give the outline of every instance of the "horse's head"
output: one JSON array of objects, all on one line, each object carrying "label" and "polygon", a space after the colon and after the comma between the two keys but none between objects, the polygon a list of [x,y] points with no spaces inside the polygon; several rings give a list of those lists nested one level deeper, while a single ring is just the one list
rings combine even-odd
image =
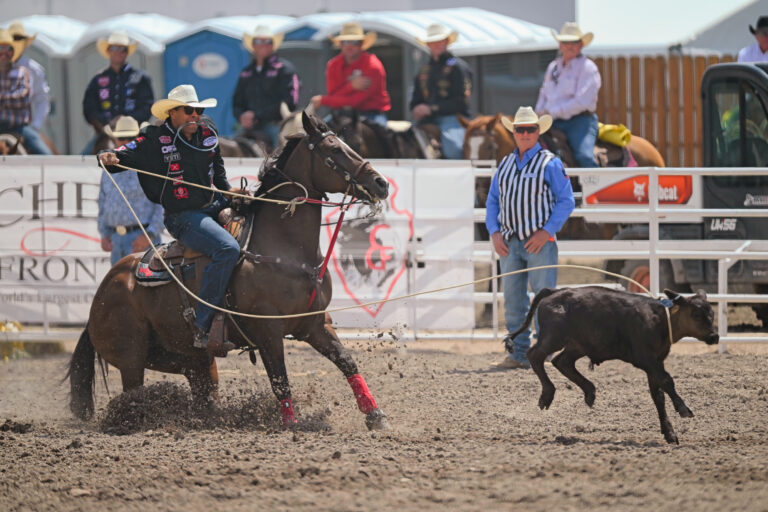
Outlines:
[{"label": "horse's head", "polygon": [[496,130],[500,122],[501,113],[495,116],[479,116],[472,120],[464,120],[466,130],[463,145],[463,155],[465,159],[476,160],[497,160],[499,147]]},{"label": "horse's head", "polygon": [[388,194],[388,181],[373,168],[369,162],[365,160],[345,142],[329,129],[327,125],[315,117],[302,113],[302,120],[303,127],[306,134],[304,140],[315,162],[319,161],[321,168],[313,171],[312,179],[314,188],[320,191],[332,193],[349,191],[351,196],[367,201],[375,202],[386,198]]}]

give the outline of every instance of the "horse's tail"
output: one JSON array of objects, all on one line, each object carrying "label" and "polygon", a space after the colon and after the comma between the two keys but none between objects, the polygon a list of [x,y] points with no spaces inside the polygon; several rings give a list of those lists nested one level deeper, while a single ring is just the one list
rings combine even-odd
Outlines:
[{"label": "horse's tail", "polygon": [[67,375],[70,381],[71,394],[70,399],[70,409],[77,418],[84,420],[90,419],[94,412],[95,364],[94,366],[95,351],[90,339],[87,324],[79,339],[69,364]]},{"label": "horse's tail", "polygon": [[505,338],[514,339],[521,333],[530,326],[530,324],[535,314],[537,308],[541,300],[556,292],[557,290],[553,288],[545,288],[540,290],[534,298],[530,306],[529,311],[523,323],[518,330],[510,334]]}]

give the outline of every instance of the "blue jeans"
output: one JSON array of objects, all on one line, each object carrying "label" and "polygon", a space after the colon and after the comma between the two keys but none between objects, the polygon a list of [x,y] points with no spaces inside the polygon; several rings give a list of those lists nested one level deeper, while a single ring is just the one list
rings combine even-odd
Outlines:
[{"label": "blue jeans", "polygon": [[271,139],[273,149],[278,147],[279,143],[280,126],[279,122],[269,122],[261,125],[261,130],[268,135]]},{"label": "blue jeans", "polygon": [[[529,310],[530,303],[528,295],[528,289],[529,283],[534,294],[544,288],[555,288],[557,281],[557,269],[553,268],[523,273],[502,277],[506,326],[509,334],[520,328]],[[538,254],[532,254],[527,252],[524,247],[525,242],[514,237],[505,242],[510,251],[508,255],[500,258],[501,273],[505,273],[528,268],[547,265],[554,265],[558,263],[558,250],[556,242],[547,242]],[[529,328],[518,335],[506,348],[509,356],[519,362],[527,362],[526,352],[530,346],[530,338],[531,332]],[[536,332],[539,332],[537,315],[535,318]]]},{"label": "blue jeans", "polygon": [[[205,269],[202,276],[202,281],[198,295],[203,300],[218,307],[223,299],[232,273],[239,258],[240,250],[238,243],[214,218],[221,208],[221,204],[202,210],[193,210],[174,213],[167,213],[165,217],[165,224],[170,234],[180,241],[187,247],[211,257],[212,260]],[[207,332],[210,328],[215,311],[202,303],[198,303],[195,310],[196,316],[194,324]]]},{"label": "blue jeans", "polygon": [[80,154],[80,155],[87,156],[92,154],[95,144],[98,138],[98,134],[96,134],[87,142],[85,146],[82,150]]},{"label": "blue jeans", "polygon": [[359,114],[363,117],[374,123],[384,127],[388,126],[387,125],[387,118],[385,114],[381,112],[369,111],[363,111]]},{"label": "blue jeans", "polygon": [[579,114],[567,120],[559,119],[554,120],[553,127],[557,128],[565,133],[577,164],[581,168],[585,168],[598,167],[594,160],[594,148],[598,133],[598,122],[596,114]]},{"label": "blue jeans", "polygon": [[[111,252],[111,265],[115,265],[118,261],[127,255],[133,253],[132,244],[134,240],[140,236],[145,236],[139,228],[124,235],[120,235],[114,232],[109,236],[113,244],[113,248]],[[160,241],[159,237],[156,237],[152,239],[153,244],[157,245]]]},{"label": "blue jeans", "polygon": [[448,115],[446,116],[435,116],[433,119],[440,129],[441,133],[441,139],[443,158],[448,159],[463,159],[463,142],[465,133],[465,129],[459,122],[455,115]]}]

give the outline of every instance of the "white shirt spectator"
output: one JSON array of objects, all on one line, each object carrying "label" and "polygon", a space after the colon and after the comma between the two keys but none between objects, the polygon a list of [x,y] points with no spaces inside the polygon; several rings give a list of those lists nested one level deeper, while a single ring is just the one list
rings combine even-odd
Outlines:
[{"label": "white shirt spectator", "polygon": [[568,119],[586,111],[594,113],[596,111],[598,94],[601,84],[601,78],[597,67],[594,62],[583,55],[579,55],[570,61],[567,66],[563,66],[563,57],[558,57],[548,66],[535,109],[538,113],[547,112],[555,119]]},{"label": "white shirt spectator", "polygon": [[737,61],[740,62],[768,62],[768,51],[764,52],[760,49],[759,43],[755,43],[744,48],[739,51]]},{"label": "white shirt spectator", "polygon": [[50,91],[45,74],[45,69],[36,61],[27,57],[22,55],[17,62],[30,70],[30,83],[31,125],[36,131],[40,131],[45,120],[50,112]]}]

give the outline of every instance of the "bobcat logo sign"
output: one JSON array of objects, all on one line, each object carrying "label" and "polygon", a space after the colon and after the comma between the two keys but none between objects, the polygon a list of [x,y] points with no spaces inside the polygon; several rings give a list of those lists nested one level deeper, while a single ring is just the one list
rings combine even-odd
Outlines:
[{"label": "bobcat logo sign", "polygon": [[[390,194],[379,218],[365,218],[369,207],[362,205],[354,205],[348,212],[346,218],[350,220],[343,225],[331,258],[334,271],[346,295],[357,304],[389,298],[398,282],[405,272],[407,260],[407,245],[413,234],[413,213],[397,206],[399,188],[393,179],[387,178],[390,184]],[[339,213],[338,207],[325,216],[327,235],[331,238]],[[372,318],[378,315],[385,303],[362,307]]]}]

